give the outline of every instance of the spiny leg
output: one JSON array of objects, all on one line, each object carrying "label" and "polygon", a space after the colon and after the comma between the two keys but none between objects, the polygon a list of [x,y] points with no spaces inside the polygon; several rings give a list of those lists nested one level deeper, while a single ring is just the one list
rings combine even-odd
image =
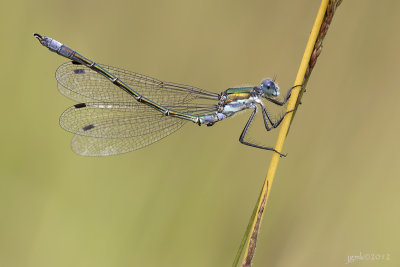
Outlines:
[{"label": "spiny leg", "polygon": [[300,87],[303,85],[296,85],[292,87],[288,90],[287,94],[282,102],[272,98],[267,97],[266,99],[275,104],[282,106],[287,102],[290,97],[291,93],[291,91],[295,88],[300,86]]},{"label": "spiny leg", "polygon": [[[255,108],[251,115],[242,132],[239,138],[239,141],[243,144],[254,147],[262,149],[269,150],[273,151],[277,153],[282,157],[286,157],[286,155],[279,152],[273,148],[261,146],[244,141],[244,138],[253,119],[257,111],[257,107],[255,105]],[[291,112],[295,111],[296,109],[290,110],[292,111],[287,111],[279,120],[274,123],[269,114],[266,108],[262,105],[261,105],[265,128],[268,131],[272,130],[273,128],[277,128],[283,120],[286,115]],[[295,85],[289,89],[287,94],[282,102],[275,99],[269,98],[267,97],[266,99],[275,104],[282,106],[287,102],[290,97],[291,93],[292,90],[297,87],[303,85]],[[271,126],[271,128],[268,124],[268,120],[270,122]]]},{"label": "spiny leg", "polygon": [[[286,115],[291,112],[295,111],[296,109],[291,110],[286,112],[281,118],[274,123],[269,114],[267,110],[264,106],[261,105],[262,111],[262,113],[266,130],[269,131],[273,129],[273,128],[277,128],[283,120]],[[271,125],[271,128],[268,124],[268,122],[269,121]],[[269,120],[267,122],[267,118]]]},{"label": "spiny leg", "polygon": [[[262,109],[262,113],[265,127],[267,131],[269,131],[277,127],[274,127],[274,124],[267,110],[264,106],[261,106]],[[271,126],[271,128],[268,124],[268,120],[270,122]]]},{"label": "spiny leg", "polygon": [[251,115],[242,132],[239,138],[239,140],[242,144],[257,148],[273,151],[277,153],[282,157],[286,157],[287,156],[279,152],[273,148],[261,146],[244,141],[244,138],[254,117],[257,111],[257,107],[255,105],[255,108]]}]

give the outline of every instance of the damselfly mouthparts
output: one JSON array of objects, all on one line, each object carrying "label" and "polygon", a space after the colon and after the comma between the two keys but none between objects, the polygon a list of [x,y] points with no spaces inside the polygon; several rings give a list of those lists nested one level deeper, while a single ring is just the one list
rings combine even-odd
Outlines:
[{"label": "damselfly mouthparts", "polygon": [[39,34],[33,34],[43,46],[73,61],[61,65],[56,72],[59,91],[66,96],[81,103],[68,108],[60,117],[60,124],[62,128],[75,134],[72,143],[72,148],[77,154],[91,156],[105,156],[129,152],[149,145],[165,137],[179,129],[185,122],[191,121],[199,125],[203,124],[210,126],[241,111],[248,109],[254,109],[238,140],[243,144],[262,149],[274,151],[282,156],[281,153],[272,148],[258,145],[245,141],[245,136],[259,107],[262,113],[265,127],[267,131],[279,126],[286,113],[274,122],[262,100],[262,98],[274,104],[282,106],[287,102],[294,87],[290,88],[283,101],[278,101],[275,97],[279,96],[279,87],[273,79],[264,79],[261,84],[253,87],[230,88],[219,94],[207,91],[191,86],[175,83],[161,81],[144,75],[96,63],[72,49],[53,39]]}]

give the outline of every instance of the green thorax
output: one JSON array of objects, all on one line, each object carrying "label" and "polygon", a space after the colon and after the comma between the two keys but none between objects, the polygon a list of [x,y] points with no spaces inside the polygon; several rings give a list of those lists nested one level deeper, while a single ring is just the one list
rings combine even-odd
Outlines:
[{"label": "green thorax", "polygon": [[253,89],[253,87],[240,87],[238,88],[230,88],[225,91],[227,95],[232,94],[239,94],[250,93]]},{"label": "green thorax", "polygon": [[250,93],[253,89],[253,87],[242,87],[238,88],[230,88],[225,91],[226,95],[226,98],[225,103],[229,103],[229,102],[247,99],[251,98],[250,97]]}]

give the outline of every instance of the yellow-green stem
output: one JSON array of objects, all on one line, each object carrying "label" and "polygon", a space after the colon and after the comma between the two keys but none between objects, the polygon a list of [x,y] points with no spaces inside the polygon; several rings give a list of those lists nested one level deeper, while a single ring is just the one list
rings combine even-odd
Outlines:
[{"label": "yellow-green stem", "polygon": [[[250,233],[251,233],[250,237],[247,243],[243,259],[243,263],[242,266],[251,266],[251,262],[254,255],[255,248],[258,231],[260,227],[264,211],[276,171],[280,156],[279,154],[273,153],[272,159],[268,171],[264,185],[257,206],[257,213],[254,218]],[[294,85],[302,84],[315,43],[329,2],[329,0],[322,0],[320,7],[311,32],[295,81]],[[285,118],[282,123],[275,148],[278,151],[282,151],[283,146],[288,132],[292,116],[290,112]],[[296,102],[300,91],[300,87],[296,87],[292,92],[287,108],[287,111],[291,111],[295,108]]]}]

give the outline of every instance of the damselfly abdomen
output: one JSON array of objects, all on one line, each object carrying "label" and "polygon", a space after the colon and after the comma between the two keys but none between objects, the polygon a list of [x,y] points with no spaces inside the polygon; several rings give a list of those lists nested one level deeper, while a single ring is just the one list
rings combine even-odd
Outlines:
[{"label": "damselfly abdomen", "polygon": [[72,148],[77,154],[91,156],[104,156],[125,153],[147,146],[165,137],[179,129],[185,122],[191,121],[199,125],[203,124],[210,126],[241,111],[248,109],[254,109],[239,139],[241,143],[254,147],[273,151],[283,155],[272,148],[261,146],[245,141],[247,131],[259,107],[263,116],[265,128],[268,131],[279,126],[284,116],[274,121],[262,101],[264,99],[274,104],[282,106],[288,101],[293,86],[281,102],[274,98],[279,95],[279,87],[273,79],[264,79],[261,84],[253,87],[230,88],[219,94],[206,91],[192,86],[162,81],[140,74],[96,63],[54,39],[38,34],[34,34],[41,44],[54,52],[67,58],[72,61],[60,66],[55,73],[60,92],[70,98],[81,103],[68,108],[60,117],[60,124],[62,128],[75,134],[72,143]]}]

